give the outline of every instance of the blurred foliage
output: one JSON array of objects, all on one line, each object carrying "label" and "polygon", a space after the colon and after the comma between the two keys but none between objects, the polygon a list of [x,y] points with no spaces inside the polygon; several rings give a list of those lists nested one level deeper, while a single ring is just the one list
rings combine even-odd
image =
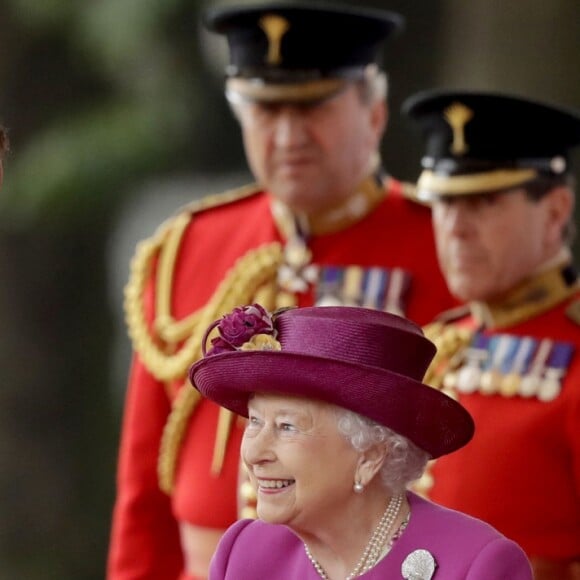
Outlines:
[{"label": "blurred foliage", "polygon": [[69,0],[5,0],[0,5],[0,119],[10,130],[12,149],[5,162],[5,183],[0,195],[0,312],[4,332],[0,334],[0,364],[3,387],[0,400],[0,577],[9,579],[92,580],[103,579],[113,494],[118,422],[111,399],[110,349],[114,333],[107,296],[106,245],[117,207],[150,178],[224,162],[228,154],[216,155],[221,142],[208,136],[210,126],[227,122],[222,98],[200,102],[198,83],[202,83],[206,100],[213,87],[219,97],[219,84],[200,65],[197,2],[181,0],[101,0],[92,3]]},{"label": "blurred foliage", "polygon": [[74,0],[4,0],[2,15],[5,42],[13,48],[2,56],[3,93],[0,102],[5,123],[10,127],[14,153],[8,162],[10,167],[0,201],[0,214],[10,227],[26,227],[41,219],[58,222],[79,219],[79,213],[92,211],[96,204],[113,204],[121,192],[149,175],[183,166],[183,152],[192,136],[194,124],[202,114],[197,89],[198,75],[191,73],[199,68],[196,2],[180,0],[102,0],[98,2],[78,2]]}]

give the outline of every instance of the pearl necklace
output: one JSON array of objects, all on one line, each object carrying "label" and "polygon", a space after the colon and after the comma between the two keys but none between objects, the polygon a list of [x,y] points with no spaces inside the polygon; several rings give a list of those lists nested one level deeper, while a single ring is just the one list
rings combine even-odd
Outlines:
[{"label": "pearl necklace", "polygon": [[[345,580],[351,580],[365,573],[376,565],[380,559],[394,523],[398,516],[401,508],[403,498],[402,494],[391,498],[387,507],[355,567]],[[327,573],[311,553],[307,544],[304,544],[306,554],[321,579],[329,580]]]}]

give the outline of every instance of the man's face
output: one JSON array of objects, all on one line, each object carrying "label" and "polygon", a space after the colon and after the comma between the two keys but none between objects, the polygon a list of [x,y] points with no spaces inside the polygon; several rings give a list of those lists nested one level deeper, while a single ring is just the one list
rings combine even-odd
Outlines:
[{"label": "man's face", "polygon": [[306,105],[282,104],[242,103],[236,109],[241,125],[247,159],[256,179],[276,198],[288,205],[292,210],[311,214],[329,209],[351,195],[358,184],[368,175],[373,155],[379,145],[386,119],[386,106],[383,101],[372,105],[363,103],[358,88],[350,83],[342,92],[324,101]]},{"label": "man's face", "polygon": [[450,291],[458,298],[465,301],[492,299],[511,289],[530,275],[551,256],[557,241],[554,236],[552,193],[537,201],[529,200],[522,188],[503,193],[441,198],[433,203],[433,219],[438,257]]}]

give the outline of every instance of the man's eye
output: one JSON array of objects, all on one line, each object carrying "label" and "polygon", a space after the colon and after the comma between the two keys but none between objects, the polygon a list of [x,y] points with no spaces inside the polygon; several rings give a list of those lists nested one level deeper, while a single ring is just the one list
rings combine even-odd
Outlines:
[{"label": "man's eye", "polygon": [[488,206],[491,206],[497,204],[500,199],[500,194],[496,193],[491,193],[481,197],[483,197],[483,203]]},{"label": "man's eye", "polygon": [[285,422],[283,423],[281,423],[279,427],[281,431],[292,431],[295,429],[293,424],[292,424]]}]

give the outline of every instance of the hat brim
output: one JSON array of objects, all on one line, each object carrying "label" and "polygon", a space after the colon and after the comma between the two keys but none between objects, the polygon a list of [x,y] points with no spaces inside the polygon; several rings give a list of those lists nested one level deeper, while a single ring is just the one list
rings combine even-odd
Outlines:
[{"label": "hat brim", "polygon": [[417,195],[423,201],[430,201],[436,198],[472,195],[477,195],[514,188],[530,182],[538,178],[539,172],[534,169],[522,168],[520,169],[497,169],[492,171],[470,174],[446,175],[440,175],[430,170],[424,170],[419,177],[417,184]]},{"label": "hat brim", "polygon": [[341,78],[328,78],[302,82],[291,82],[281,83],[265,82],[260,79],[231,78],[226,81],[226,96],[230,102],[247,101],[266,103],[284,102],[289,103],[304,103],[320,101],[331,97],[343,90],[348,81]]},{"label": "hat brim", "polygon": [[260,392],[284,394],[324,401],[348,409],[372,419],[406,437],[435,458],[459,449],[472,438],[474,430],[473,419],[461,405],[440,391],[405,376],[378,368],[331,359],[280,351],[249,351],[217,354],[203,359],[194,364],[190,371],[190,381],[205,397],[242,416],[248,417],[248,400],[253,393]]}]

